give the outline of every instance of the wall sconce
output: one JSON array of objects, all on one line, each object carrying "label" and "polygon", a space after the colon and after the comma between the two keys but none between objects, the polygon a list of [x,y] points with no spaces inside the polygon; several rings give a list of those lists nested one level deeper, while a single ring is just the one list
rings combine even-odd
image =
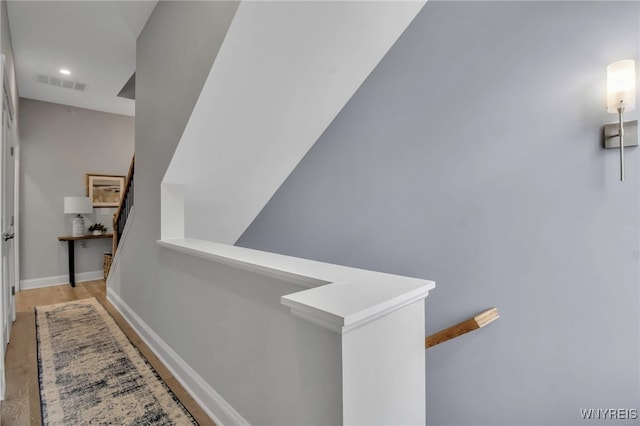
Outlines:
[{"label": "wall sconce", "polygon": [[604,126],[604,148],[619,148],[620,156],[620,181],[624,181],[624,146],[638,146],[638,120],[633,121],[623,122],[623,115],[625,111],[629,111],[635,109],[636,87],[635,82],[636,78],[635,69],[635,61],[630,59],[614,62],[607,67],[607,112],[618,114],[618,123],[612,124],[608,124]]}]

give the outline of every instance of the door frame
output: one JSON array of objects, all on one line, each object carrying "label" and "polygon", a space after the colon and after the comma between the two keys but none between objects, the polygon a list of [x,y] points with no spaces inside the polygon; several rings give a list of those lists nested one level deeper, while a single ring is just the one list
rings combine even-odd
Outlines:
[{"label": "door frame", "polygon": [[[9,342],[11,329],[16,316],[15,299],[16,288],[15,253],[15,218],[16,214],[15,207],[15,147],[14,143],[16,122],[14,110],[11,103],[11,94],[6,75],[6,68],[5,66],[4,83],[4,94],[8,108],[6,117],[8,129],[3,129],[3,138],[0,142],[1,153],[0,158],[0,171],[2,175],[0,179],[1,188],[0,193],[0,214],[2,233],[1,237],[4,237],[4,233],[13,234],[10,240],[0,240],[0,254],[6,262],[3,266],[5,270],[1,271],[2,287],[6,286],[5,293],[9,296],[8,305],[7,343]],[[3,115],[3,127],[5,118]]]},{"label": "door frame", "polygon": [[[2,82],[2,107],[0,107],[0,117],[2,117],[2,124],[0,127],[4,126],[5,104],[6,106],[6,114],[10,124],[11,132],[8,136],[10,141],[3,140],[6,134],[3,127],[0,136],[0,212],[4,207],[2,190],[4,178],[5,145],[7,142],[14,146],[16,146],[10,142],[13,141],[17,144],[17,125],[16,114],[13,103],[13,95],[8,78],[6,58],[4,54],[1,55],[0,78]],[[15,300],[15,296],[10,296],[9,307],[8,323],[5,325],[5,295],[4,280],[0,279],[0,321],[2,328],[0,340],[0,401],[4,400],[6,388],[5,381],[5,361],[6,347],[10,338],[11,326],[16,317]],[[14,194],[13,201],[14,205],[13,214],[14,218],[13,227],[17,229],[17,217],[19,194],[16,190],[18,166],[17,159],[17,149],[14,148],[13,158],[14,164]],[[13,263],[9,269],[14,269],[14,280],[13,285],[17,288],[18,271],[15,267],[20,264],[17,260],[17,246],[14,237],[13,246],[14,254]],[[4,271],[2,269],[2,262],[0,262],[0,277],[4,277]],[[5,340],[5,329],[7,330],[6,341]],[[1,256],[4,247],[0,249]]]},{"label": "door frame", "polygon": [[[20,290],[20,214],[20,136],[16,118],[14,118],[13,135],[14,159],[14,235],[14,277],[15,293],[17,294]],[[16,318],[16,311],[15,302],[14,300],[13,309],[13,322]]]}]

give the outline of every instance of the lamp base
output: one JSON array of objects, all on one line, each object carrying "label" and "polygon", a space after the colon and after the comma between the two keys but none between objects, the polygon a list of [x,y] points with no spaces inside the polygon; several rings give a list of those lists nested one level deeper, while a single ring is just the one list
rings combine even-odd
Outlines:
[{"label": "lamp base", "polygon": [[74,217],[72,221],[72,236],[76,237],[78,236],[82,236],[86,233],[85,232],[84,220],[82,216],[78,215],[79,216]]}]

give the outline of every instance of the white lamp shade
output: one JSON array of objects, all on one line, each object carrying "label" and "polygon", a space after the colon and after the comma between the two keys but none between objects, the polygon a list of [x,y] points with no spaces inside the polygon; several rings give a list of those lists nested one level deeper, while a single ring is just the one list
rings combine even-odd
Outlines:
[{"label": "white lamp shade", "polygon": [[89,197],[67,196],[69,197],[64,197],[64,214],[88,214],[93,213],[93,207],[91,201]]},{"label": "white lamp shade", "polygon": [[634,109],[636,101],[636,81],[635,64],[634,60],[629,59],[615,62],[611,64],[607,67],[607,111],[611,113],[618,113],[618,108],[622,107],[627,111]]}]

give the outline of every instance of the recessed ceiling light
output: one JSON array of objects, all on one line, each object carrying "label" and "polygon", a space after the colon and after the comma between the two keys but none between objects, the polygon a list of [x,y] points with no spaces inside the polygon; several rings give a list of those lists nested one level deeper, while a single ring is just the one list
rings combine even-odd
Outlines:
[{"label": "recessed ceiling light", "polygon": [[70,75],[72,73],[67,69],[61,69],[58,71],[62,74],[66,75]]}]

